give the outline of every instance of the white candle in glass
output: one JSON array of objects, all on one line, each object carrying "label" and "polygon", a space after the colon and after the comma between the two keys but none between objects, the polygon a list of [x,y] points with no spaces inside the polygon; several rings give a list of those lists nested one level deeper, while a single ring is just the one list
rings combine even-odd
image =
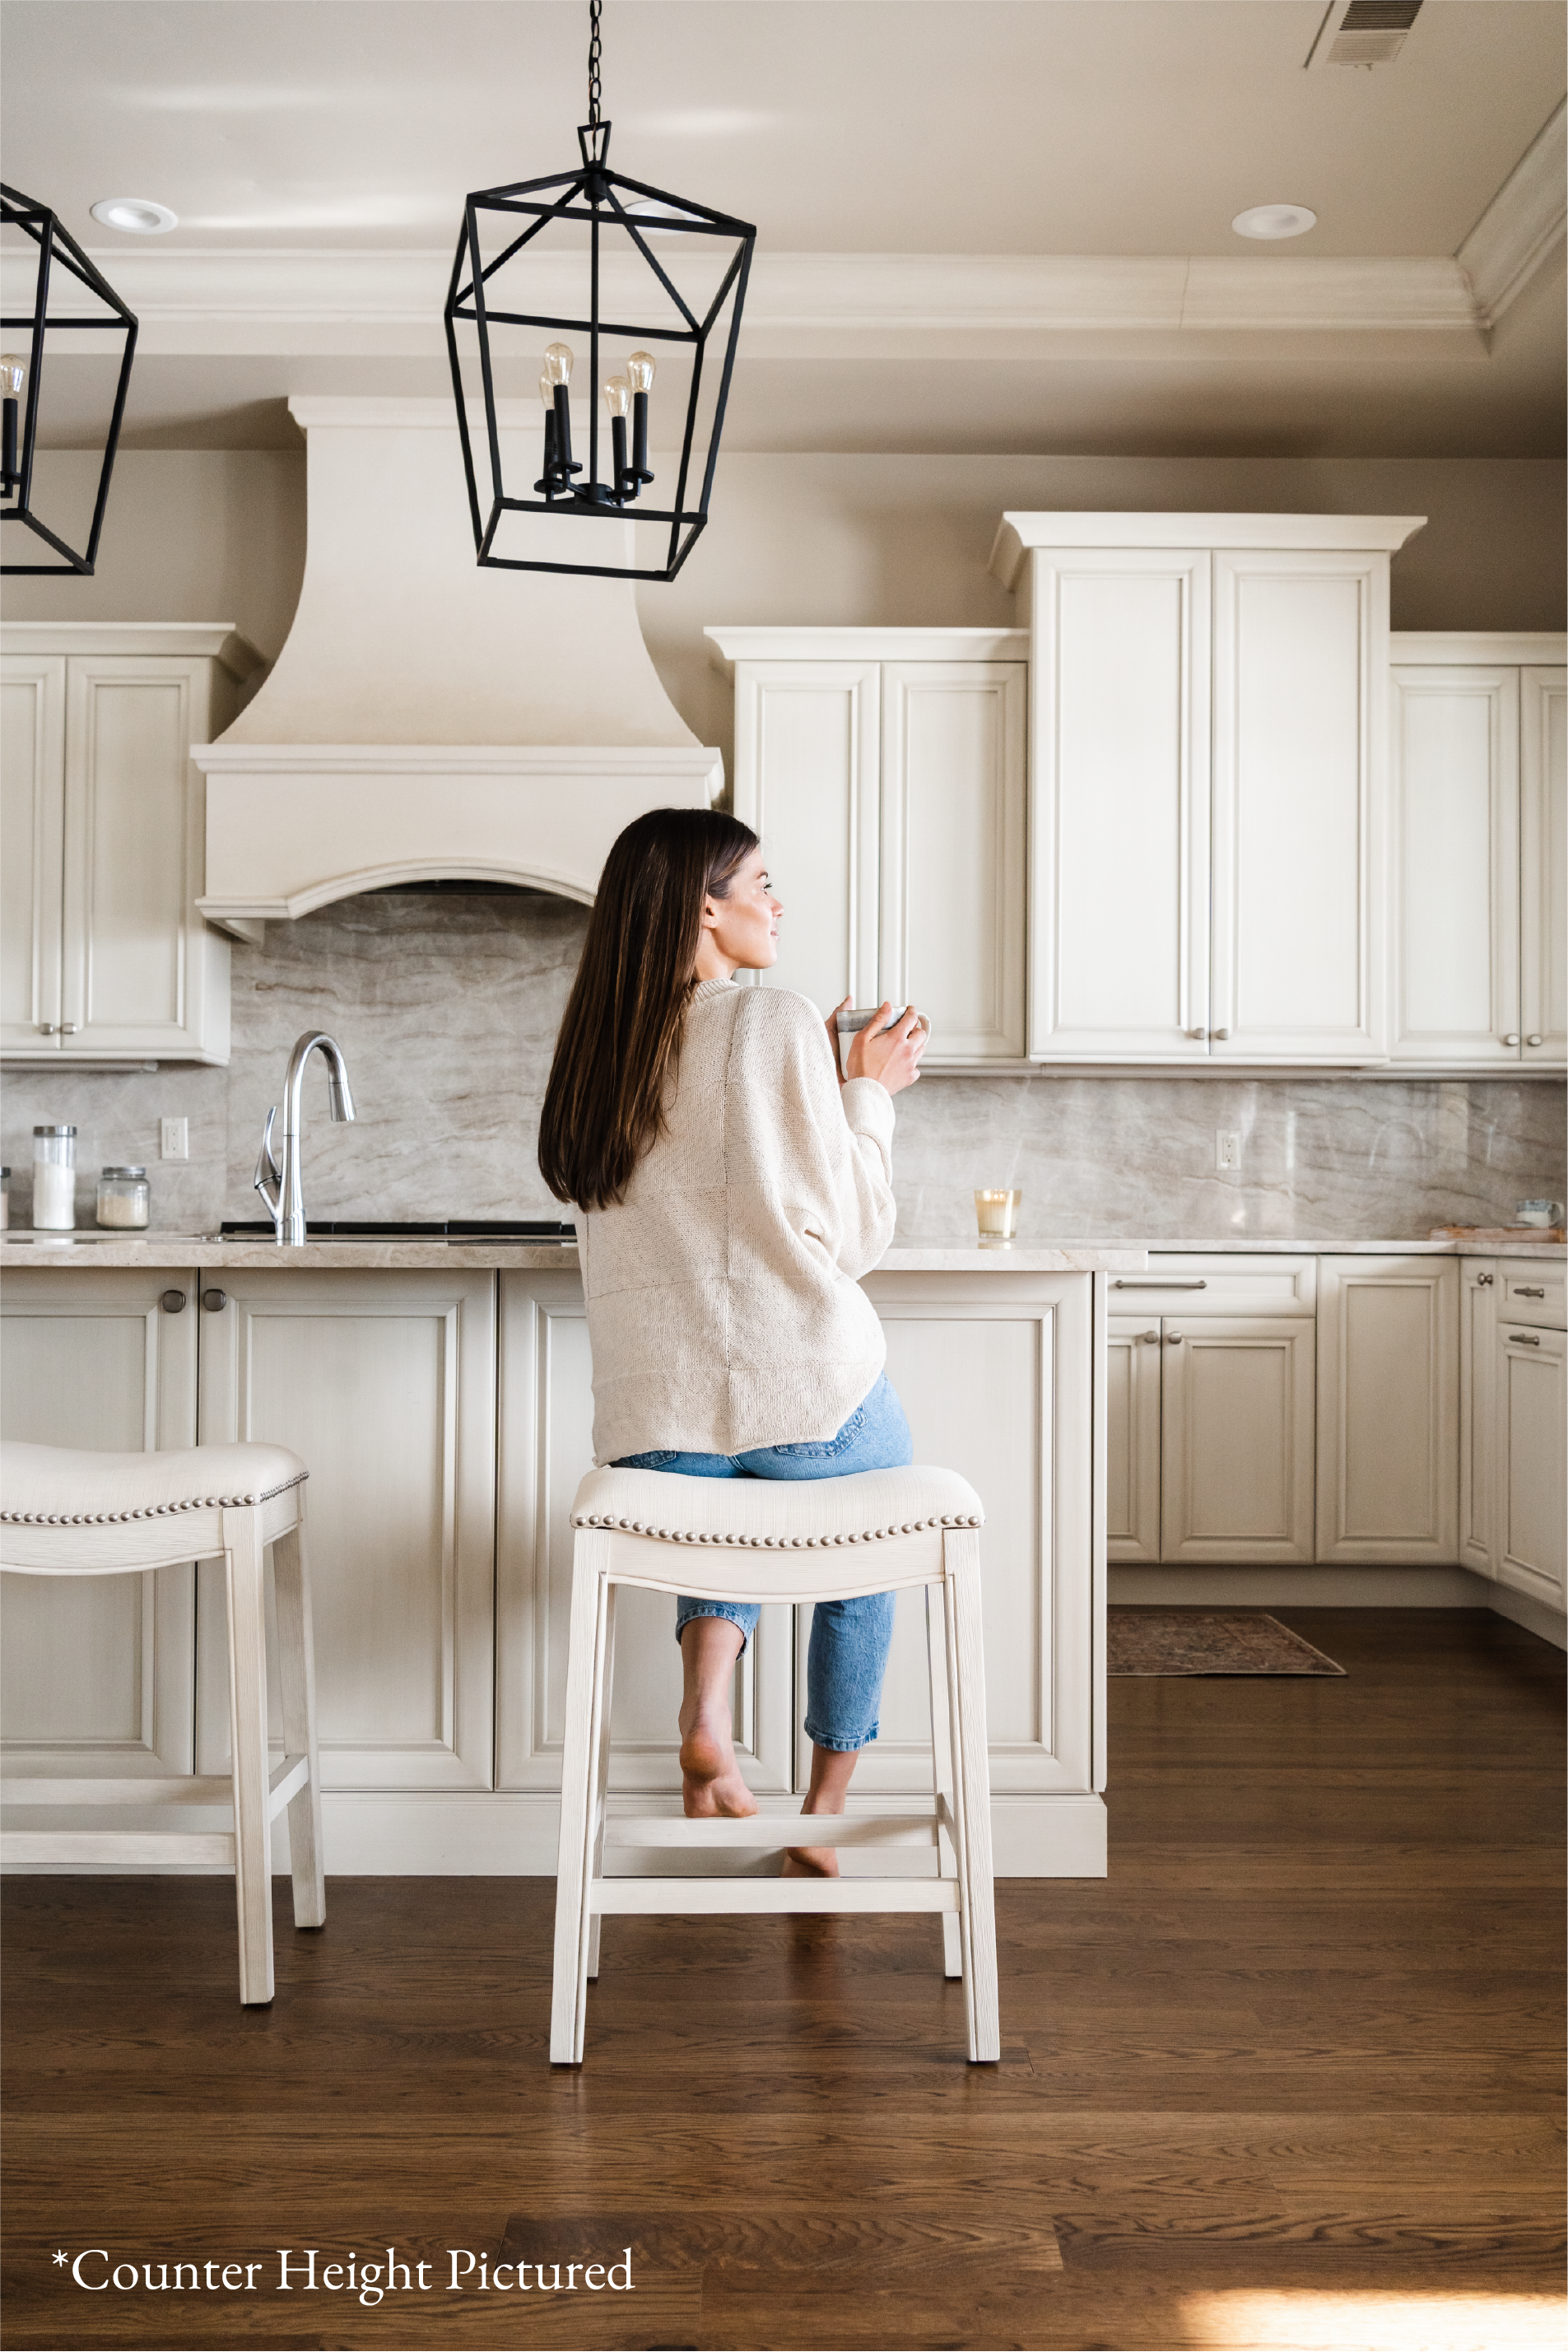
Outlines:
[{"label": "white candle in glass", "polygon": [[1023,1196],[1020,1189],[991,1189],[976,1190],[974,1196],[981,1246],[1009,1246],[1016,1234],[1018,1213]]}]

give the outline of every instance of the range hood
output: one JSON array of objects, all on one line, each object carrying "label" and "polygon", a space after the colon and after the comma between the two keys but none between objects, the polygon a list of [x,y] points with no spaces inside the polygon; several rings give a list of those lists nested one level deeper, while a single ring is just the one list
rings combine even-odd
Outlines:
[{"label": "range hood", "polygon": [[[665,695],[641,635],[631,582],[476,567],[456,426],[448,401],[298,397],[289,405],[307,435],[308,554],[299,603],[288,638],[265,685],[225,735],[191,754],[206,779],[204,916],[220,927],[254,940],[265,919],[295,919],[338,898],[417,879],[492,879],[591,900],[608,846],[631,818],[653,806],[709,806],[723,786],[721,755],[699,744]],[[632,532],[632,522],[528,517],[541,557],[580,562],[582,531]],[[519,404],[506,428],[537,440],[538,407]]]}]

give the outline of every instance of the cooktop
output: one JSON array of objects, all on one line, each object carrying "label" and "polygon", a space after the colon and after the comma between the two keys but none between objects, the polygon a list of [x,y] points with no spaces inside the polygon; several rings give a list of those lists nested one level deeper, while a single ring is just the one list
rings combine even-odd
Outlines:
[{"label": "cooktop", "polygon": [[[451,1243],[486,1241],[529,1244],[570,1244],[576,1241],[576,1228],[572,1223],[538,1220],[442,1218],[432,1220],[374,1221],[312,1218],[308,1221],[308,1236],[317,1239],[401,1240]],[[223,1220],[219,1229],[220,1238],[273,1240],[276,1232],[271,1219],[262,1220]]]}]

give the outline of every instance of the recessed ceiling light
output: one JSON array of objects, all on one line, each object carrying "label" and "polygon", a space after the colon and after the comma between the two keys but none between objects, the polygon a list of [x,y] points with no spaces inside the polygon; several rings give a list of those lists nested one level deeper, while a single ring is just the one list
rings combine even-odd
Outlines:
[{"label": "recessed ceiling light", "polygon": [[1237,234],[1254,239],[1275,240],[1292,237],[1306,233],[1317,225],[1317,215],[1303,205],[1289,204],[1269,204],[1249,208],[1237,215],[1230,225]]},{"label": "recessed ceiling light", "polygon": [[123,232],[142,235],[162,234],[178,226],[177,214],[166,206],[150,199],[124,196],[116,196],[98,201],[90,208],[92,217],[104,225]]}]

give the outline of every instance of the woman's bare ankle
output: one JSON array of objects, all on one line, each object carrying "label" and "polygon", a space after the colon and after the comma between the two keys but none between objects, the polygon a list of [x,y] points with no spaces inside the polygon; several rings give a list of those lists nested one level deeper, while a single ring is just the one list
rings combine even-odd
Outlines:
[{"label": "woman's bare ankle", "polygon": [[684,1811],[687,1817],[749,1817],[757,1811],[757,1802],[745,1781],[735,1755],[727,1709],[683,1709],[680,1717]]}]

